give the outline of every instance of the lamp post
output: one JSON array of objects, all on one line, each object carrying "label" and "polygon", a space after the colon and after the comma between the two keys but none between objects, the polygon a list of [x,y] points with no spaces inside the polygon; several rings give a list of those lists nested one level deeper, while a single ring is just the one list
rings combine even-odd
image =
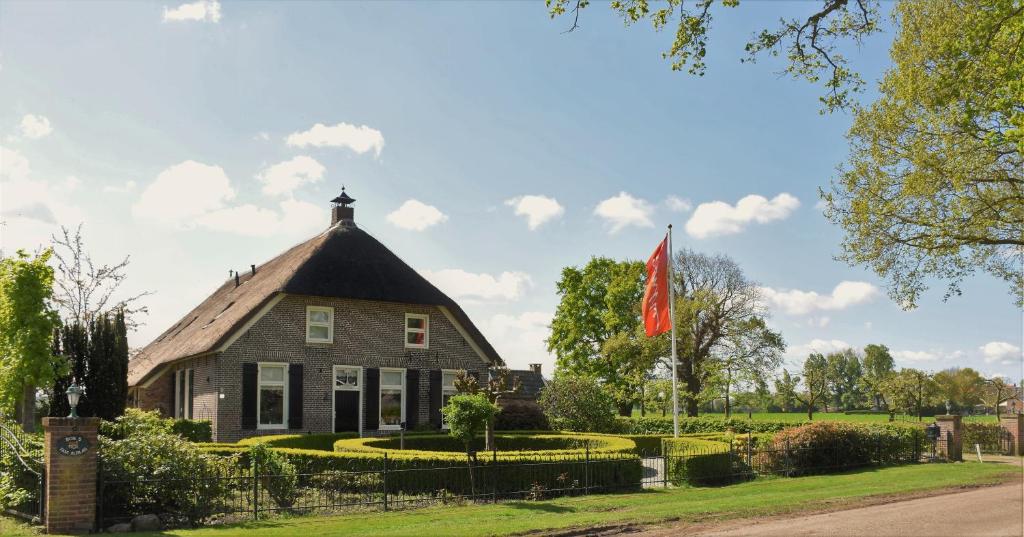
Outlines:
[{"label": "lamp post", "polygon": [[77,407],[80,397],[83,392],[82,388],[77,385],[74,380],[67,390],[66,394],[70,408],[69,418],[78,418],[77,411]]}]

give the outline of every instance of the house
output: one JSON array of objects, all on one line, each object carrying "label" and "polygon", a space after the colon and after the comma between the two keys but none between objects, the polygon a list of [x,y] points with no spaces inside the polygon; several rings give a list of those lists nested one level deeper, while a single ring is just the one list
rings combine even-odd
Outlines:
[{"label": "house", "polygon": [[503,365],[501,357],[457,304],[355,223],[353,201],[344,191],[334,199],[330,227],[318,235],[245,272],[235,272],[206,299],[143,349],[129,364],[130,404],[143,409],[157,409],[169,417],[211,419],[215,441],[232,441],[257,434],[351,432],[369,435],[409,428],[443,428],[440,406],[455,392],[454,381],[457,371],[485,377],[490,367]]},{"label": "house", "polygon": [[503,400],[510,400],[527,401],[536,403],[542,390],[546,384],[542,374],[542,364],[529,364],[529,369],[525,370],[509,370],[510,375],[519,382],[520,388],[516,393],[502,397]]},{"label": "house", "polygon": [[1012,389],[1013,393],[1007,400],[999,404],[1001,414],[1020,414],[1024,413],[1024,387],[1014,385]]}]

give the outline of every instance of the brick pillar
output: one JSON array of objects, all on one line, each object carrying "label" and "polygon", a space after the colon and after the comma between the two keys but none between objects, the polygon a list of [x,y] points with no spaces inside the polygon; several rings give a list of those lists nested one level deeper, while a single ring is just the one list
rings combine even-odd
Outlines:
[{"label": "brick pillar", "polygon": [[962,417],[958,415],[943,415],[935,417],[936,421],[940,428],[940,436],[938,444],[938,450],[939,454],[944,456],[951,461],[962,461]]},{"label": "brick pillar", "polygon": [[45,440],[45,523],[47,533],[85,533],[92,530],[95,522],[97,482],[97,463],[99,447],[98,434],[99,418],[63,418],[45,417],[43,421]]},{"label": "brick pillar", "polygon": [[1021,444],[1024,442],[1024,414],[1010,414],[1001,416],[1000,423],[1002,429],[1006,431],[1012,440],[1012,444],[1009,447],[1009,453],[1015,455],[1024,455],[1024,445]]}]

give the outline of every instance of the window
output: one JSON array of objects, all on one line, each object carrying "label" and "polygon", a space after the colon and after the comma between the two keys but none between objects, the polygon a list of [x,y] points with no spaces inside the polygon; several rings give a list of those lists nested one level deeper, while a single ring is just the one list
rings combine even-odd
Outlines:
[{"label": "window", "polygon": [[380,414],[379,429],[399,429],[405,420],[405,409],[404,405],[405,391],[405,369],[380,369]]},{"label": "window", "polygon": [[410,314],[406,314],[405,327],[405,347],[410,348],[428,348],[429,340],[429,316],[425,314]]},{"label": "window", "polygon": [[[453,370],[442,370],[442,380],[441,384],[442,394],[442,398],[441,402],[442,408],[447,405],[451,397],[457,394],[457,391],[455,387],[455,380],[458,372]],[[448,424],[442,412],[441,421],[443,429],[448,429]]]},{"label": "window", "polygon": [[337,390],[359,390],[360,367],[349,367],[335,366],[334,373],[334,388]]},{"label": "window", "polygon": [[306,339],[307,343],[333,343],[333,308],[327,307],[311,306],[307,306],[306,332]]},{"label": "window", "polygon": [[194,378],[193,369],[180,369],[175,372],[175,396],[174,417],[178,419],[192,419],[192,400],[193,390],[192,383]]},{"label": "window", "polygon": [[281,428],[286,427],[287,406],[287,364],[274,364],[260,363],[259,367],[258,378],[259,385],[257,403],[258,428]]}]

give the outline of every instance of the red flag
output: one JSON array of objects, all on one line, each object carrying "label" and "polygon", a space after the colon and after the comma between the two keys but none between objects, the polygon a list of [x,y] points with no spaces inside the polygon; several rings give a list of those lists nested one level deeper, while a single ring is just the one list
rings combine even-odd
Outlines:
[{"label": "red flag", "polygon": [[669,260],[668,243],[667,236],[659,245],[650,257],[646,265],[648,278],[642,304],[642,312],[647,336],[655,336],[671,330],[668,282],[668,264]]}]

